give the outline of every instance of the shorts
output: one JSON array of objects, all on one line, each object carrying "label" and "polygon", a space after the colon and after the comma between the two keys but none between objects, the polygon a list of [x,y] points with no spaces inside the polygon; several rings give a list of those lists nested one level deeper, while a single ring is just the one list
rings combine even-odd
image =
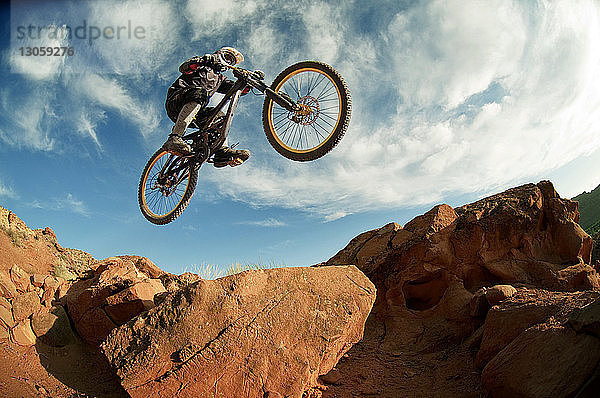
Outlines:
[{"label": "shorts", "polygon": [[201,110],[208,104],[209,100],[207,90],[203,88],[186,88],[180,90],[165,102],[165,106],[168,117],[175,123],[180,111],[185,104],[191,102],[197,102],[202,106]]}]

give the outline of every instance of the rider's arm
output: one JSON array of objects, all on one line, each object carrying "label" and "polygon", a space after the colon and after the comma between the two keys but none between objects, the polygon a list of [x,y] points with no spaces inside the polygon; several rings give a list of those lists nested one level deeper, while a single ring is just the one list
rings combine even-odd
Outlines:
[{"label": "rider's arm", "polygon": [[179,71],[184,74],[191,74],[197,69],[203,66],[207,66],[219,72],[224,71],[226,68],[218,62],[218,60],[215,55],[211,54],[205,54],[203,57],[197,56],[191,58],[179,66]]},{"label": "rider's arm", "polygon": [[[223,81],[217,90],[218,93],[226,94],[233,86],[235,82],[230,80],[226,78],[225,77]],[[249,92],[251,87],[247,86],[242,92],[241,95],[245,95]]]}]

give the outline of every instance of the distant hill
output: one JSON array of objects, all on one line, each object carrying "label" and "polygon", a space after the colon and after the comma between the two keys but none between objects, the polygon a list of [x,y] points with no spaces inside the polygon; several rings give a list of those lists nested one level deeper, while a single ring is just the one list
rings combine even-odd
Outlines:
[{"label": "distant hill", "polygon": [[600,185],[589,193],[585,192],[571,199],[579,202],[580,222],[581,227],[592,236],[596,235],[600,230]]}]

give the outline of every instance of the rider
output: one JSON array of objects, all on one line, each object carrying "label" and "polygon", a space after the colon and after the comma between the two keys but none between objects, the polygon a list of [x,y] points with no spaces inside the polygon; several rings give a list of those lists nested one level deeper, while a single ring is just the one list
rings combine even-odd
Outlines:
[{"label": "rider", "polygon": [[[199,111],[205,108],[214,92],[225,93],[233,86],[233,82],[220,73],[227,69],[220,61],[220,58],[231,65],[236,65],[244,60],[243,56],[236,48],[224,47],[211,54],[194,57],[183,63],[179,68],[181,75],[169,88],[165,105],[168,116],[175,124],[168,139],[163,145],[164,149],[177,155],[183,156],[191,154],[192,150],[189,144],[185,142],[182,138],[185,131]],[[238,150],[223,146],[214,153],[214,166],[219,167],[240,165],[249,158],[250,154],[249,150]]]}]

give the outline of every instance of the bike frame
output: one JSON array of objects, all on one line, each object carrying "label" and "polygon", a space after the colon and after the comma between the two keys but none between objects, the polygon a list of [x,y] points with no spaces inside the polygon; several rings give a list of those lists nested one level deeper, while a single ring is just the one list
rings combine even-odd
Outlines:
[{"label": "bike frame", "polygon": [[[201,140],[203,148],[202,153],[196,153],[183,158],[179,158],[183,161],[177,161],[175,156],[171,155],[158,175],[161,176],[177,175],[177,179],[172,186],[173,189],[180,184],[186,177],[185,170],[189,167],[194,167],[197,169],[213,155],[217,149],[221,147],[225,141],[232,123],[233,116],[241,95],[242,90],[249,86],[255,88],[263,93],[268,97],[281,106],[291,112],[295,112],[301,109],[289,97],[285,97],[274,91],[263,82],[264,74],[247,70],[230,65],[224,65],[231,69],[237,80],[219,103],[214,108],[209,115],[206,121],[195,131],[189,134],[183,136],[183,140]],[[210,147],[208,141],[208,129],[220,112],[229,103],[225,116],[225,121],[220,128],[219,135]]]},{"label": "bike frame", "polygon": [[[264,77],[257,72],[254,72],[230,65],[224,65],[231,69],[237,80],[219,103],[214,108],[209,115],[205,123],[200,126],[198,130],[183,137],[185,139],[199,139],[200,134],[204,134],[203,140],[205,159],[197,158],[198,163],[201,164],[208,160],[217,149],[220,148],[225,141],[232,123],[233,116],[241,95],[241,91],[248,86],[255,88],[263,93],[275,102],[289,111],[294,112],[300,110],[295,102],[279,94],[266,85],[262,80]],[[229,102],[229,105],[225,114],[225,121],[219,132],[219,137],[209,149],[206,130]]]}]

